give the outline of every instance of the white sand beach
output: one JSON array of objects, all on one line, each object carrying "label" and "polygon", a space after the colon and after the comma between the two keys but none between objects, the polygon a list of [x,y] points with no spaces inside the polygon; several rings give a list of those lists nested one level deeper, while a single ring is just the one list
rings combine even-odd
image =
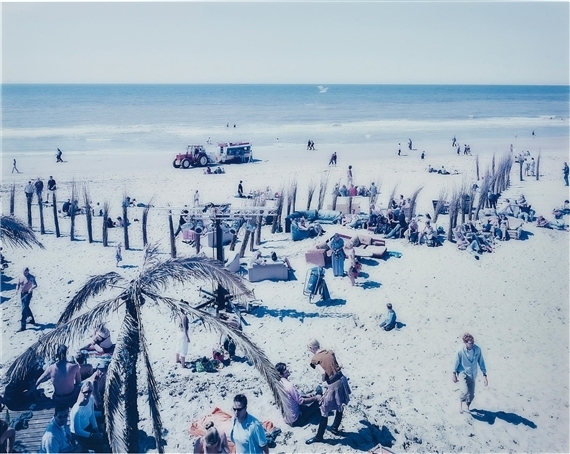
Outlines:
[{"label": "white sand beach", "polygon": [[[343,435],[324,434],[328,443],[304,444],[316,432],[316,424],[294,429],[285,424],[268,387],[257,371],[245,362],[231,364],[216,373],[194,373],[173,364],[178,330],[166,311],[146,306],[143,316],[154,371],[158,381],[167,452],[191,452],[193,440],[188,431],[190,424],[218,407],[231,414],[233,395],[243,392],[249,399],[249,412],[261,420],[269,420],[282,429],[271,452],[363,452],[381,444],[397,452],[569,452],[569,232],[538,228],[535,222],[523,224],[527,239],[500,242],[493,253],[483,253],[479,260],[447,241],[439,248],[412,245],[401,239],[386,239],[388,251],[401,252],[401,258],[365,259],[358,286],[352,287],[347,277],[333,277],[330,267],[325,276],[333,301],[311,304],[303,293],[306,271],[314,266],[306,263],[304,253],[323,238],[293,242],[289,233],[272,234],[269,226],[263,227],[259,249],[265,255],[273,251],[290,258],[296,280],[247,283],[261,306],[245,316],[244,334],[262,348],[273,363],[286,362],[292,371],[291,380],[302,390],[313,389],[320,379],[310,367],[306,343],[312,336],[335,351],[353,391],[342,422]],[[476,183],[475,156],[456,155],[448,142],[429,144],[440,152],[419,159],[421,150],[407,152],[402,157],[372,145],[351,149],[317,144],[317,151],[281,144],[255,149],[255,163],[225,166],[224,175],[205,175],[200,168],[185,170],[172,168],[173,153],[149,154],[67,154],[65,163],[56,164],[54,156],[29,155],[18,158],[19,174],[11,173],[11,156],[3,155],[2,214],[9,214],[9,185],[16,183],[16,217],[26,221],[24,187],[28,180],[56,178],[60,203],[71,197],[71,182],[88,187],[93,203],[110,202],[112,218],[120,217],[123,196],[156,206],[149,211],[149,240],[158,245],[166,260],[170,253],[167,210],[172,207],[176,224],[180,208],[192,205],[192,194],[199,188],[202,203],[241,203],[234,196],[241,179],[246,193],[252,190],[286,191],[295,179],[298,184],[297,209],[304,209],[310,181],[318,185],[311,209],[316,207],[319,181],[328,179],[326,204],[330,203],[333,183],[346,183],[346,166],[353,165],[355,184],[369,186],[371,181],[380,182],[379,206],[386,206],[392,189],[408,198],[420,186],[416,214],[433,213],[432,202],[442,190]],[[115,270],[127,278],[136,274],[142,262],[141,208],[129,208],[131,250],[123,250],[122,268],[116,268],[114,245],[123,239],[121,228],[109,231],[110,248],[101,244],[101,217],[94,217],[94,243],[88,244],[84,216],[77,217],[77,241],[69,241],[69,219],[59,218],[62,237],[55,238],[51,208],[44,210],[47,234],[40,236],[37,205],[33,204],[34,228],[45,249],[20,249],[2,245],[10,266],[4,271],[2,299],[2,353],[0,375],[3,379],[10,364],[43,334],[53,328],[68,301],[90,276]],[[562,178],[562,165],[568,158],[568,141],[564,138],[541,142],[540,180],[528,176],[519,182],[517,163],[512,168],[511,185],[500,197],[515,199],[523,193],[536,212],[553,221],[552,208],[561,207],[570,194]],[[470,332],[483,351],[488,371],[489,387],[478,377],[473,416],[459,413],[459,387],[451,381],[454,354],[465,332]],[[18,334],[21,302],[14,286],[26,265],[39,281],[31,305],[38,325]],[[190,361],[210,355],[219,338],[197,321],[190,324]],[[482,176],[495,154],[497,160],[509,151],[509,143],[483,140],[470,142],[477,152]],[[377,326],[388,302],[392,303],[402,327],[386,333]],[[172,291],[172,296],[199,304],[198,281]],[[142,429],[152,434],[143,385],[139,399]],[[528,150],[538,159],[538,148],[529,136],[528,143],[520,139],[516,150]],[[177,237],[178,256],[193,255],[196,251]],[[428,164],[458,172],[450,176],[426,172]],[[338,167],[326,166],[333,150],[339,154]],[[325,225],[326,237],[347,227]],[[440,215],[436,224],[448,230],[448,215]],[[118,317],[109,320],[109,326],[116,334],[120,323]],[[209,257],[215,257],[215,251],[207,246],[202,251]],[[245,266],[252,254],[248,249],[242,261]],[[80,345],[69,345],[70,353]]]}]

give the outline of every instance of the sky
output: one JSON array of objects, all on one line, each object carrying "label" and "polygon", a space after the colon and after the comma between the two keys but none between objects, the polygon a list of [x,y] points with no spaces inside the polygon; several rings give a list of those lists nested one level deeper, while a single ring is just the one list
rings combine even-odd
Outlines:
[{"label": "sky", "polygon": [[2,83],[194,83],[421,84],[569,84],[570,2],[325,2],[233,2],[58,3],[2,2]]}]

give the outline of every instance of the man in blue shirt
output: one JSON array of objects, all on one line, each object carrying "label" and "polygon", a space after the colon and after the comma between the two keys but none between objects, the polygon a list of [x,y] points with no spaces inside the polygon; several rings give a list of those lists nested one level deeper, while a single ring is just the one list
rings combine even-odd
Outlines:
[{"label": "man in blue shirt", "polygon": [[235,444],[237,453],[244,454],[268,454],[269,452],[265,432],[260,421],[247,412],[247,398],[244,394],[239,394],[234,397],[233,407],[234,415],[233,423],[230,435],[231,441]]},{"label": "man in blue shirt", "polygon": [[474,337],[470,334],[466,332],[463,336],[463,341],[464,345],[458,349],[456,353],[452,379],[455,384],[459,381],[461,389],[460,400],[460,412],[463,412],[463,401],[467,406],[467,412],[470,411],[470,405],[474,398],[475,390],[475,382],[478,370],[480,368],[484,378],[484,386],[488,386],[487,371],[481,350],[478,346],[474,344]]}]

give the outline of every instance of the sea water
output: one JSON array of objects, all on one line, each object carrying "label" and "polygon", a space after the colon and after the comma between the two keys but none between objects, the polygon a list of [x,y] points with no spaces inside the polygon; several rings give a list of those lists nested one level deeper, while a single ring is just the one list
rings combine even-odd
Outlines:
[{"label": "sea water", "polygon": [[54,154],[58,146],[65,154],[90,153],[183,152],[188,144],[204,144],[231,141],[252,141],[255,148],[279,144],[305,147],[309,138],[319,146],[334,144],[340,146],[386,143],[406,147],[408,138],[418,141],[449,140],[455,135],[461,144],[480,138],[512,140],[519,135],[555,138],[568,138],[569,86],[470,86],[448,85],[332,85],[324,90],[312,85],[9,85],[2,85],[2,150],[5,156],[44,153]]}]

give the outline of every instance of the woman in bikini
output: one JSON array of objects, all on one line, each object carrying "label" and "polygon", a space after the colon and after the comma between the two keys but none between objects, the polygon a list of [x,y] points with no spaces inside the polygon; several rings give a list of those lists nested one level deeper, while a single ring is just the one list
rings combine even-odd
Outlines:
[{"label": "woman in bikini", "polygon": [[101,325],[96,328],[94,336],[91,343],[81,349],[81,350],[94,351],[98,352],[100,354],[112,354],[115,346],[111,339],[111,335],[109,329],[104,326],[106,325]]}]

